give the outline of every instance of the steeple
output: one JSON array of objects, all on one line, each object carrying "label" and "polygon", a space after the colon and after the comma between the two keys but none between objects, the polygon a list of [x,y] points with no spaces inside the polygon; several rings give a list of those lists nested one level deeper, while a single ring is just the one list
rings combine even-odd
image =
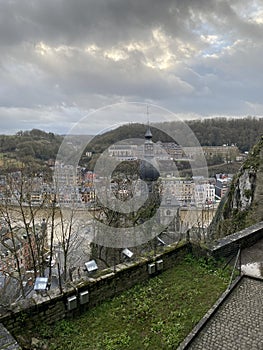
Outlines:
[{"label": "steeple", "polygon": [[157,180],[158,179],[160,175],[155,164],[156,162],[154,158],[154,144],[152,140],[152,133],[150,128],[149,121],[148,120],[148,124],[147,129],[145,134],[144,153],[144,160],[141,161],[140,170],[140,178],[148,183],[150,193],[151,191],[151,187],[150,183]]},{"label": "steeple", "polygon": [[145,135],[145,139],[150,141],[151,139],[152,141],[152,133],[150,129],[149,122],[148,125]]},{"label": "steeple", "polygon": [[154,144],[152,140],[152,133],[149,124],[148,125],[145,135],[144,152],[144,157],[147,158],[153,158],[154,156]]},{"label": "steeple", "polygon": [[145,135],[145,139],[150,141],[151,139],[152,141],[152,134],[150,129],[149,114],[149,107],[147,104],[147,112],[146,110],[147,116],[147,129]]}]

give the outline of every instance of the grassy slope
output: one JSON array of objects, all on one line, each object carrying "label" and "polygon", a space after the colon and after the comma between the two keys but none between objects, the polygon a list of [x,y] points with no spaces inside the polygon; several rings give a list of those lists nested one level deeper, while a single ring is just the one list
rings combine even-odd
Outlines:
[{"label": "grassy slope", "polygon": [[143,285],[139,285],[108,302],[88,311],[80,317],[73,320],[64,320],[52,327],[42,327],[39,334],[39,327],[36,334],[37,338],[42,337],[49,349],[85,350],[150,349],[175,349],[198,321],[213,304],[226,287],[229,279],[229,274],[210,263],[206,265],[203,261],[196,261],[192,257],[188,257],[174,268],[150,280]]}]

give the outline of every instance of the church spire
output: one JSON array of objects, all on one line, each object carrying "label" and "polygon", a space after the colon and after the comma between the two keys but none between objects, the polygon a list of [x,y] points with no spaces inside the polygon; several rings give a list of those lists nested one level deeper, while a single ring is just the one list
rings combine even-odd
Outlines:
[{"label": "church spire", "polygon": [[[149,191],[150,192],[152,192],[152,186],[150,183],[157,180],[159,178],[160,174],[158,170],[157,171],[158,166],[154,158],[154,144],[152,140],[152,133],[150,127],[149,120],[148,118],[148,123],[147,128],[145,134],[145,138],[143,160],[141,161],[140,170],[140,178],[148,183]],[[148,105],[147,107],[147,116],[148,114]]]},{"label": "church spire", "polygon": [[152,134],[149,124],[148,125],[145,135],[145,139],[150,141],[151,139],[152,141]]},{"label": "church spire", "polygon": [[149,115],[149,107],[147,103],[147,112],[146,110],[147,118],[147,129],[145,134],[145,138],[146,140],[151,141],[152,139],[152,133],[150,128]]}]

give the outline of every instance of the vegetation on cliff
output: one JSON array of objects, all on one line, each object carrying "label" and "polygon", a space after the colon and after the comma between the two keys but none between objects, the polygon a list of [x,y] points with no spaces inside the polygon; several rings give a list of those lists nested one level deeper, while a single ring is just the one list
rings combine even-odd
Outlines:
[{"label": "vegetation on cliff", "polygon": [[231,234],[263,220],[263,135],[259,142],[253,147],[245,161],[238,172],[234,177],[227,195],[221,202],[210,228],[210,233],[212,237],[217,238]]}]

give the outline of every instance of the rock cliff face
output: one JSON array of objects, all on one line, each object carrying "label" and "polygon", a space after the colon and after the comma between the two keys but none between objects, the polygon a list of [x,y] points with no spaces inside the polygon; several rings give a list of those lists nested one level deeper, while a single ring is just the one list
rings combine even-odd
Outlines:
[{"label": "rock cliff face", "polygon": [[255,145],[249,154],[248,157],[241,167],[239,171],[234,177],[228,193],[224,199],[221,202],[209,230],[210,236],[213,239],[222,237],[238,231],[263,220],[263,135],[260,141]]}]

